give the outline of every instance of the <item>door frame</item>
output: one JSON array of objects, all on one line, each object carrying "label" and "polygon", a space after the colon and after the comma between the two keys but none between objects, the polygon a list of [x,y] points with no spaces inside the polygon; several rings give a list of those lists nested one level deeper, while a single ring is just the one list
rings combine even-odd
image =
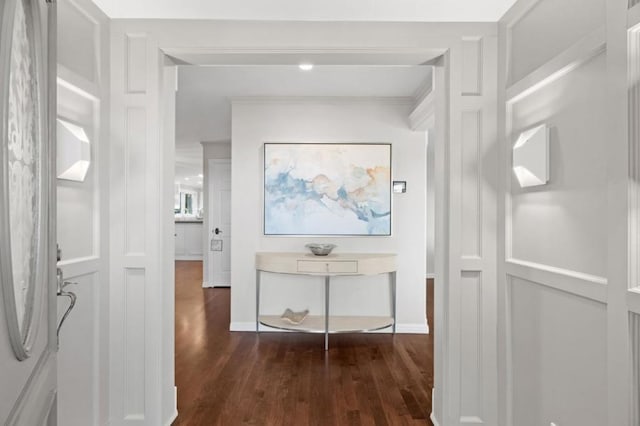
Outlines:
[{"label": "door frame", "polygon": [[[449,250],[451,246],[448,242],[451,238],[450,217],[450,151],[449,142],[450,134],[448,127],[451,112],[450,81],[451,67],[450,60],[451,48],[427,49],[432,54],[435,49],[441,53],[429,62],[433,66],[434,78],[433,96],[430,100],[434,103],[427,110],[417,107],[415,113],[411,118],[411,122],[420,122],[422,126],[414,126],[414,130],[431,131],[429,142],[434,142],[434,168],[436,177],[443,175],[442,179],[435,178],[434,188],[435,214],[434,220],[436,233],[434,272],[433,277],[435,282],[449,282],[451,263]],[[432,388],[432,411],[429,416],[434,425],[449,424],[449,420],[461,416],[450,413],[458,410],[459,398],[453,395],[457,386],[447,386],[451,376],[447,352],[449,345],[447,333],[440,332],[436,334],[434,346],[434,388]],[[436,284],[434,290],[434,321],[438,324],[446,324],[450,307],[449,290],[447,286]],[[189,48],[178,48],[164,49],[159,45],[158,54],[165,59],[158,63],[165,64],[173,61],[172,57],[181,53],[193,54]],[[166,91],[160,94],[161,104],[171,100],[175,101],[173,94]],[[269,49],[253,51],[256,55],[273,53]],[[165,168],[169,170],[168,165],[173,163],[174,159],[164,158]],[[447,392],[453,400],[452,404],[446,403]],[[167,206],[173,202],[173,197],[163,202]],[[415,53],[425,53],[424,49],[414,49]],[[172,275],[170,287],[174,287],[175,283]],[[166,244],[168,244],[167,235],[163,235]],[[436,392],[440,392],[442,396],[436,398]],[[169,139],[165,138],[164,143],[170,143]],[[442,406],[436,407],[437,400]],[[210,285],[212,277],[208,277]],[[329,49],[325,54],[331,54]],[[211,62],[220,65],[215,60]],[[372,49],[365,52],[370,54]],[[205,220],[210,216],[206,214]],[[461,231],[455,230],[456,234]]]},{"label": "door frame", "polygon": [[[157,191],[157,180],[172,182],[174,136],[160,133],[167,103],[166,93],[175,91],[175,63],[229,63],[231,57],[246,61],[251,54],[272,59],[306,54],[318,58],[377,58],[429,56],[436,73],[435,144],[436,198],[436,276],[435,321],[439,331],[435,333],[433,419],[435,424],[497,423],[497,337],[496,242],[497,122],[496,118],[497,70],[497,29],[495,24],[387,23],[270,22],[147,20],[114,20],[111,27],[112,93],[112,164],[121,164],[133,183],[137,176],[145,181],[145,218],[135,217],[124,199],[127,180],[115,175],[111,181],[113,242],[110,253],[112,348],[111,352],[112,418],[124,424],[168,424],[176,409],[167,407],[176,399],[173,377],[173,311],[167,301],[174,299],[174,275],[163,274],[171,255],[162,256],[173,243],[169,214],[173,206],[173,189]],[[131,152],[148,161],[144,169],[127,168],[126,160]],[[144,312],[145,322],[127,321],[126,309]],[[144,403],[127,399],[127,386],[144,393]],[[461,352],[461,343],[469,333],[474,337],[473,352]],[[145,365],[139,376],[129,377],[124,373],[129,365]],[[129,348],[123,343],[133,335],[145,335],[144,342]],[[462,311],[462,299],[471,300],[476,316]],[[462,199],[474,202],[470,213],[462,206]],[[129,307],[118,304],[132,290]],[[167,69],[172,69],[173,80],[167,80]],[[126,243],[134,242],[136,250],[130,250]],[[134,227],[136,223],[144,223],[144,229]],[[462,388],[464,380],[474,382]]]}]

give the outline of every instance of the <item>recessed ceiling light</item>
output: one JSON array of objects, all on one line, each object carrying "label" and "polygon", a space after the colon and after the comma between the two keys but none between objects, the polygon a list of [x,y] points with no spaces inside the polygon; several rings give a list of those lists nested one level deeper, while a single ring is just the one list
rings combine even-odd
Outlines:
[{"label": "recessed ceiling light", "polygon": [[187,177],[185,177],[184,180],[189,181],[189,178]]},{"label": "recessed ceiling light", "polygon": [[301,63],[300,65],[299,63],[299,68],[304,71],[309,71],[313,69],[313,64],[309,63]]},{"label": "recessed ceiling light", "polygon": [[200,178],[203,178],[203,174],[198,174],[199,179]]}]

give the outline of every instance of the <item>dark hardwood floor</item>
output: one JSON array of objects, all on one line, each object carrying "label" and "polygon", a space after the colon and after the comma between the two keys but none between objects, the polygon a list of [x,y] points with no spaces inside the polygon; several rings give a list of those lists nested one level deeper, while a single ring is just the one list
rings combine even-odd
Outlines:
[{"label": "dark hardwood floor", "polygon": [[[330,336],[330,348],[328,352],[323,351],[323,336],[292,333],[241,333],[228,331],[230,314],[230,289],[202,289],[202,263],[176,261],[176,384],[178,388],[178,416],[175,425],[430,425],[431,391],[433,384],[433,335],[350,334]],[[429,324],[433,334],[433,282],[428,282],[428,310]]]}]

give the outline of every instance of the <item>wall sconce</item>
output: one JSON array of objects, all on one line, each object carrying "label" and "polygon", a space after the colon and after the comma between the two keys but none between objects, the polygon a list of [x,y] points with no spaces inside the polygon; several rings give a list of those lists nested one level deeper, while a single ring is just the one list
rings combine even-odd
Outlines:
[{"label": "wall sconce", "polygon": [[545,123],[541,125],[521,133],[517,141],[513,147],[513,169],[521,187],[527,187],[543,185],[549,181],[549,147],[548,128]]},{"label": "wall sconce", "polygon": [[57,177],[60,179],[82,182],[84,181],[90,165],[90,142],[83,128],[77,125],[58,118],[57,121]]},{"label": "wall sconce", "polygon": [[406,193],[406,181],[393,181],[393,192],[396,193]]}]

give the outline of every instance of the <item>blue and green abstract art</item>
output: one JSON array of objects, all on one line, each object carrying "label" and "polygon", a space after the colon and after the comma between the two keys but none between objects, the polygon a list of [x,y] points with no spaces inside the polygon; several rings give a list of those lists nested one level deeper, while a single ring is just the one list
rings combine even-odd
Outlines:
[{"label": "blue and green abstract art", "polygon": [[391,144],[269,143],[264,143],[264,235],[317,235],[386,236],[391,235]]}]

